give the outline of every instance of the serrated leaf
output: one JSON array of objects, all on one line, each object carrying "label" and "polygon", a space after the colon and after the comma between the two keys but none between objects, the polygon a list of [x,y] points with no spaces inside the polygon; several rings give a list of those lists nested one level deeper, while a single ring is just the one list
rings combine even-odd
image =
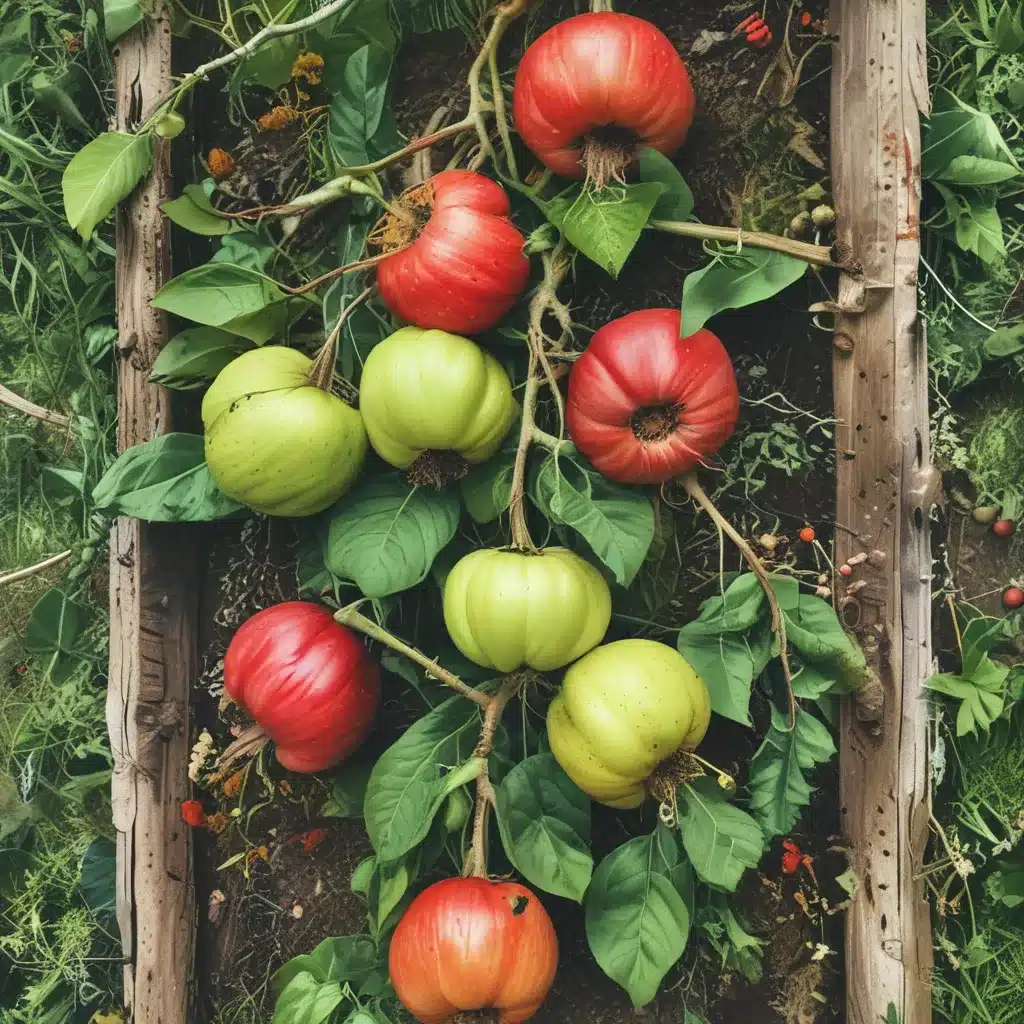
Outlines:
[{"label": "serrated leaf", "polygon": [[837,752],[828,728],[798,705],[794,728],[789,728],[786,715],[772,705],[770,729],[751,762],[748,785],[750,796],[749,806],[767,838],[788,834],[799,819],[802,808],[809,804],[812,788],[807,782],[804,773],[830,760]]},{"label": "serrated leaf", "polygon": [[689,932],[692,910],[677,882],[688,869],[678,849],[678,842],[670,831],[659,825],[656,833],[631,840],[616,849],[599,864],[586,895],[586,934],[591,951],[604,972],[626,990],[636,1008],[653,1000],[666,973],[683,956]]},{"label": "serrated leaf", "polygon": [[588,797],[567,777],[551,753],[530,756],[511,770],[496,790],[496,803],[499,828],[505,851],[513,865],[531,884],[547,892],[581,902],[591,878],[593,862],[590,846],[590,802]]},{"label": "serrated leaf", "polygon": [[741,251],[725,250],[713,259],[710,264],[687,275],[683,286],[681,336],[687,337],[703,327],[714,316],[722,311],[741,308],[771,298],[803,277],[808,265],[803,261],[779,252],[746,246]]},{"label": "serrated leaf", "polygon": [[119,132],[107,132],[90,141],[68,163],[62,178],[65,215],[70,226],[78,231],[85,241],[89,240],[97,225],[109,215],[120,201],[129,195],[151,166],[153,157],[152,138],[147,135],[135,135]]},{"label": "serrated leaf", "polygon": [[328,511],[324,551],[325,565],[339,578],[352,580],[367,597],[380,598],[408,589],[425,579],[436,556],[454,537],[460,516],[459,500],[453,491],[411,487],[400,473],[389,473],[363,482]]},{"label": "serrated leaf", "polygon": [[232,221],[216,213],[202,186],[193,184],[184,187],[182,195],[163,204],[161,208],[165,215],[175,224],[193,233],[206,236],[217,236],[226,234],[232,229]]},{"label": "serrated leaf", "polygon": [[683,808],[679,823],[684,848],[698,877],[711,886],[732,891],[737,888],[745,870],[757,866],[764,850],[764,836],[756,820],[743,810],[729,803],[714,778],[705,777],[679,788],[679,795]]},{"label": "serrated leaf", "polygon": [[378,760],[368,782],[364,804],[364,816],[369,837],[381,863],[396,861],[423,840],[451,785],[449,767],[459,764],[472,753],[478,739],[479,719],[477,704],[457,696],[448,699],[414,723]]},{"label": "serrated leaf", "polygon": [[225,366],[239,355],[253,347],[249,340],[211,327],[199,327],[180,332],[163,347],[154,362],[150,376],[151,381],[173,389],[188,390],[202,387],[214,379]]}]

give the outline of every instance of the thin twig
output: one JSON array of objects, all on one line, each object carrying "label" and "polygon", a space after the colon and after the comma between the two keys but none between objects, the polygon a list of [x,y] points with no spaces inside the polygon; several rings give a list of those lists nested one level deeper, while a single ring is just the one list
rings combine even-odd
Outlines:
[{"label": "thin twig", "polygon": [[354,629],[404,655],[421,666],[429,675],[485,709],[489,709],[491,699],[485,694],[470,687],[459,678],[419,651],[400,640],[361,613],[353,606],[346,606],[334,614],[335,621]]},{"label": "thin twig", "polygon": [[778,635],[781,661],[787,690],[790,729],[796,724],[796,704],[789,661],[784,617],[781,612],[775,593],[763,564],[750,546],[713,504],[692,472],[680,479],[688,495],[706,511],[718,529],[728,535],[739,550],[758,579],[765,593],[771,613],[771,631]]},{"label": "thin twig", "polygon": [[353,311],[369,298],[374,289],[372,285],[366,288],[341,311],[335,325],[322,348],[317,354],[310,372],[310,382],[321,389],[330,392],[334,377],[337,344],[342,328]]},{"label": "thin twig", "polygon": [[301,286],[291,287],[278,283],[278,287],[290,295],[301,295],[313,290],[330,281],[347,273],[372,268],[400,250],[394,249],[377,255],[342,266],[326,273]]},{"label": "thin twig", "polygon": [[71,425],[72,421],[70,417],[40,406],[18,395],[4,386],[0,385],[0,402],[22,413],[53,425],[66,427]]},{"label": "thin twig", "polygon": [[34,565],[0,576],[0,587],[26,579],[62,563],[71,556],[72,550],[67,550],[50,557]]},{"label": "thin twig", "polygon": [[844,265],[833,261],[833,250],[829,247],[799,241],[768,233],[679,221],[653,220],[647,223],[647,228],[680,236],[771,250],[786,254],[814,265],[840,267]]},{"label": "thin twig", "polygon": [[995,333],[996,328],[983,321],[976,316],[959,301],[953,293],[945,284],[923,256],[922,254],[919,259],[923,266],[940,288],[954,304],[959,309],[973,321],[991,333]]},{"label": "thin twig", "polygon": [[537,374],[538,358],[535,347],[531,345],[522,406],[522,416],[520,434],[516,454],[509,500],[510,522],[513,546],[516,550],[536,553],[537,549],[530,536],[525,516],[525,482],[528,452],[534,437],[534,416],[539,387],[539,378]]}]

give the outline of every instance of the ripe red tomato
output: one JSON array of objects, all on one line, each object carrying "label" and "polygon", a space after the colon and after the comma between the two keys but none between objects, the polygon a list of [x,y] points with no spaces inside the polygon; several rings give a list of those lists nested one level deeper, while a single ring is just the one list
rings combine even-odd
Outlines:
[{"label": "ripe red tomato", "polygon": [[[569,18],[544,33],[528,48],[518,68],[514,88],[513,110],[516,127],[524,142],[545,165],[564,177],[583,178],[594,158],[593,149],[617,150],[624,156],[617,169],[621,172],[639,147],[649,146],[669,156],[683,144],[693,118],[695,98],[684,62],[666,36],[648,21],[626,14],[599,11]],[[589,176],[603,184],[593,172]]]},{"label": "ripe red tomato", "polygon": [[631,313],[604,326],[593,337],[584,354],[574,362],[569,381],[566,422],[572,441],[603,475],[620,482],[637,484],[662,483],[692,468],[716,452],[732,432],[739,413],[739,395],[731,361],[719,339],[706,328],[680,340],[681,312],[671,309],[651,309]]},{"label": "ripe red tomato", "polygon": [[813,527],[805,526],[799,532],[799,539],[805,543],[812,543],[815,539],[815,531]]},{"label": "ripe red tomato", "polygon": [[462,1011],[499,1009],[501,1024],[517,1024],[528,1019],[538,1010],[551,987],[558,964],[558,942],[548,914],[533,891],[515,882],[494,882],[479,878],[455,878],[436,882],[415,898],[397,925],[390,946],[388,972],[401,1003],[423,1024],[445,1024]]},{"label": "ripe red tomato", "polygon": [[[474,171],[446,169],[399,201],[415,218],[427,217],[423,227],[410,229],[416,239],[377,266],[377,283],[382,300],[392,312],[415,326],[461,334],[477,333],[498,324],[524,290],[529,276],[529,261],[523,250],[525,239],[510,219],[510,202],[502,186]],[[405,227],[397,226],[400,242]]]},{"label": "ripe red tomato", "polygon": [[1024,605],[1024,590],[1014,586],[1006,589],[1003,594],[1002,600],[1004,607],[1011,609],[1015,609]]},{"label": "ripe red tomato", "polygon": [[1012,536],[1015,532],[1016,526],[1015,521],[1011,519],[1000,519],[995,522],[992,527],[992,531],[997,537],[1006,538]]},{"label": "ripe red tomato", "polygon": [[380,671],[355,633],[335,621],[329,609],[306,602],[286,602],[266,608],[246,621],[232,638],[225,656],[224,679],[226,691],[265,731],[276,745],[276,755],[282,766],[297,772],[318,772],[339,763],[355,751],[369,732],[380,700]]}]

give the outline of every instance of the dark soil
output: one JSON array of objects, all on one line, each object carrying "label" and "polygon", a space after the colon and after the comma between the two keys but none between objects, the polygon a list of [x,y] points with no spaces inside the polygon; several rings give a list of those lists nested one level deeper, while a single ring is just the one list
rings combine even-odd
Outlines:
[{"label": "dark soil", "polygon": [[[545,896],[562,944],[559,974],[552,994],[534,1020],[539,1024],[682,1024],[684,1005],[703,1013],[712,1024],[810,1024],[843,1019],[841,893],[832,880],[846,868],[842,854],[828,852],[838,828],[835,772],[819,773],[814,802],[792,837],[812,863],[831,913],[826,913],[807,870],[783,875],[779,843],[766,854],[760,874],[751,872],[733,906],[747,928],[764,941],[764,978],[756,985],[719,963],[707,943],[692,936],[682,968],[671,972],[656,1003],[635,1011],[624,993],[601,972],[587,948],[581,907]],[[348,888],[352,870],[371,850],[360,821],[318,818],[327,792],[323,782],[285,778],[271,767],[270,785],[251,772],[242,804],[249,809],[275,789],[273,804],[255,814],[244,829],[252,846],[266,845],[269,863],[257,855],[246,879],[239,864],[217,871],[218,866],[245,847],[236,830],[228,842],[200,839],[197,858],[200,988],[206,1016],[249,992],[258,1006],[270,973],[291,955],[310,951],[322,938],[362,930],[363,906]],[[698,100],[698,115],[679,163],[696,197],[696,212],[704,222],[782,230],[790,218],[793,195],[825,174],[785,148],[797,129],[813,152],[827,154],[828,48],[822,47],[808,62],[793,106],[781,111],[754,97],[776,48],[759,51],[731,41],[702,56],[688,56],[703,30],[730,30],[750,9],[707,0],[672,5],[649,0],[619,0],[618,10],[646,17],[663,29],[686,57]],[[771,302],[716,319],[714,326],[735,361],[741,393],[749,403],[777,393],[820,418],[831,411],[831,335],[812,326],[806,307],[828,296],[824,285],[811,275]],[[678,305],[683,276],[705,258],[696,242],[648,233],[617,282],[580,257],[569,291],[574,317],[583,329],[593,329],[636,308]],[[833,457],[827,441],[823,450],[795,478],[768,467],[765,487],[745,499],[740,485],[720,505],[751,537],[767,530],[793,537],[808,522],[826,546],[831,538],[834,494]],[[461,82],[470,54],[461,34],[412,37],[405,46],[394,106],[402,131],[417,134],[440,104],[466,102]],[[686,512],[677,517],[682,547],[704,530],[710,542],[687,552],[686,570],[677,574],[663,622],[678,625],[693,616],[720,558],[709,525]],[[218,581],[240,549],[238,523],[213,529],[204,618],[210,678],[232,628],[211,621],[226,599]],[[294,550],[283,528],[261,550],[273,552],[258,583],[242,587],[241,619],[266,603],[295,596]],[[717,720],[701,752],[731,771],[746,763],[757,747],[754,733]],[[641,826],[640,818],[594,808],[595,857],[601,856]],[[740,415],[746,433],[766,432],[782,416],[762,406],[746,404]],[[404,707],[391,703],[370,749],[380,748],[401,729]],[[215,702],[202,698],[196,709],[197,726],[215,727]],[[325,838],[309,852],[289,839],[323,827]],[[785,12],[770,4],[768,19],[777,40],[785,23]],[[218,913],[205,913],[212,889],[224,892]],[[820,962],[811,958],[818,942],[831,949]],[[537,18],[566,14],[551,2]],[[517,25],[508,45],[521,46],[523,28]],[[726,552],[726,568],[740,568],[733,551]],[[767,706],[760,706],[758,726],[766,725]],[[808,419],[789,420],[803,434]],[[199,140],[201,150],[221,139]]]}]

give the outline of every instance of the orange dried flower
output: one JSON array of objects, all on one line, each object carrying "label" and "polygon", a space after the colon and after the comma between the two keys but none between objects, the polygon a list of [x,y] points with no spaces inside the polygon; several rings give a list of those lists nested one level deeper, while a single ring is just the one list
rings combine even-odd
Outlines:
[{"label": "orange dried flower", "polygon": [[219,835],[226,831],[230,822],[230,818],[227,814],[218,811],[207,817],[205,823],[208,830],[214,834]]},{"label": "orange dried flower", "polygon": [[258,131],[274,131],[282,129],[299,116],[299,112],[290,106],[278,105],[268,112],[260,116],[257,121]]},{"label": "orange dried flower", "polygon": [[207,166],[214,179],[219,181],[231,175],[234,169],[234,161],[230,153],[222,149],[214,148],[209,153],[207,159]]},{"label": "orange dried flower", "polygon": [[223,792],[226,797],[232,798],[238,795],[241,790],[243,778],[242,772],[235,772],[225,780],[223,787]]},{"label": "orange dried flower", "polygon": [[261,859],[266,862],[269,860],[269,851],[267,846],[262,845],[258,847],[249,849],[246,854],[246,865],[249,866],[257,859]]},{"label": "orange dried flower", "polygon": [[311,85],[319,84],[322,80],[322,75],[324,67],[324,58],[318,54],[311,52],[304,52],[297,57],[292,67],[291,76],[294,80],[304,79]]},{"label": "orange dried flower", "polygon": [[281,795],[288,796],[293,792],[293,788],[291,784],[288,780],[280,780],[278,788]]}]

